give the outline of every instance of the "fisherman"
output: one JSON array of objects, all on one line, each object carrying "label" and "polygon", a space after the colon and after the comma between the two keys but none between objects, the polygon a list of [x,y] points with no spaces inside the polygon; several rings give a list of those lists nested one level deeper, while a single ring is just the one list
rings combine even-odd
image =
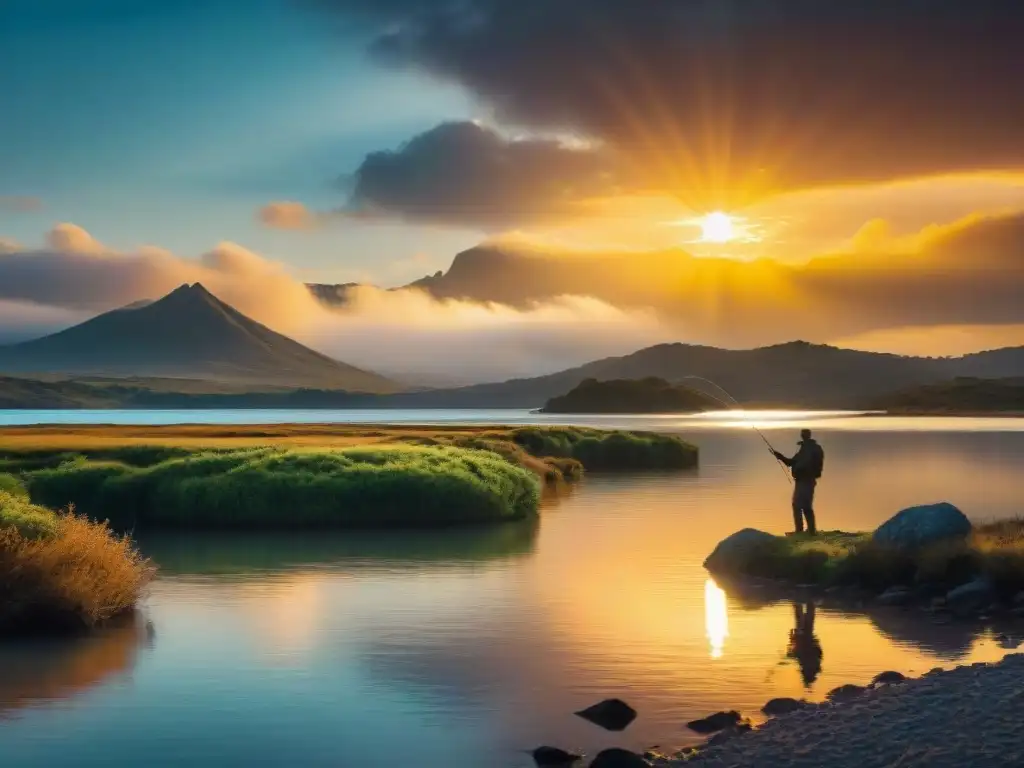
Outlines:
[{"label": "fisherman", "polygon": [[808,533],[813,534],[817,532],[813,503],[817,480],[822,476],[824,460],[824,451],[817,441],[812,438],[811,429],[802,429],[798,452],[791,459],[772,449],[772,452],[776,458],[790,468],[794,482],[794,486],[792,502],[795,530],[798,534],[804,532],[804,522],[805,518]]}]

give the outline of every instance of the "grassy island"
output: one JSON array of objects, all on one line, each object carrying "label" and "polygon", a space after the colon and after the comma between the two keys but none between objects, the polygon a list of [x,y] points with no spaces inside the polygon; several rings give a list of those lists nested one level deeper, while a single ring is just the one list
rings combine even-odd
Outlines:
[{"label": "grassy island", "polygon": [[[132,610],[150,577],[151,569],[128,540],[112,534],[107,526],[72,514],[59,514],[29,502],[22,491],[0,490],[0,636],[18,633],[72,631],[90,628]],[[11,480],[5,480],[4,487],[12,490]]]},{"label": "grassy island", "polygon": [[696,465],[697,450],[677,438],[647,433],[601,431],[581,428],[359,427],[340,425],[214,426],[185,425],[162,427],[38,427],[0,431],[0,470],[19,474],[34,502],[56,508],[71,504],[94,520],[109,520],[114,528],[157,527],[246,529],[435,527],[521,520],[537,514],[542,484],[578,479],[585,470],[681,469]]},{"label": "grassy island", "polygon": [[979,525],[966,538],[934,543],[918,550],[902,550],[882,545],[873,540],[871,533],[824,532],[816,535],[766,536],[748,547],[741,558],[729,558],[730,562],[715,563],[713,555],[706,564],[709,570],[723,576],[750,577],[791,584],[825,587],[853,587],[880,593],[893,588],[906,588],[927,595],[938,595],[976,579],[982,579],[991,586],[994,596],[1011,599],[1024,589],[1024,518]]},{"label": "grassy island", "polygon": [[719,409],[723,406],[712,397],[691,388],[674,384],[655,376],[638,380],[617,380],[599,381],[595,379],[584,380],[567,394],[550,399],[541,411],[547,413],[693,413]]}]

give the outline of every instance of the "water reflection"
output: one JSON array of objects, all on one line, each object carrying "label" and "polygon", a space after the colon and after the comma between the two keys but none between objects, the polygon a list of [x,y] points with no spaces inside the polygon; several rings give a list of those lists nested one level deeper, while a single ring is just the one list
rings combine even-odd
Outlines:
[{"label": "water reflection", "polygon": [[727,599],[726,592],[716,584],[713,579],[708,578],[705,583],[705,619],[706,631],[711,647],[711,658],[717,659],[722,656],[725,640],[728,636],[728,622]]},{"label": "water reflection", "polygon": [[793,601],[792,605],[794,616],[794,628],[790,631],[786,657],[797,661],[805,688],[810,688],[820,674],[822,667],[823,652],[821,644],[815,633],[815,622],[816,608],[814,602],[801,602]]},{"label": "water reflection", "polygon": [[0,718],[13,711],[39,704],[72,698],[90,689],[107,683],[133,669],[143,648],[152,647],[154,636],[152,625],[137,616],[85,637],[54,641],[20,641],[0,644]]},{"label": "water reflection", "polygon": [[229,575],[333,564],[370,564],[380,568],[390,568],[463,565],[522,557],[534,551],[540,527],[539,519],[501,525],[433,531],[332,531],[260,532],[205,532],[201,535],[185,532],[152,532],[138,537],[140,547],[146,555],[159,564],[161,575]]}]

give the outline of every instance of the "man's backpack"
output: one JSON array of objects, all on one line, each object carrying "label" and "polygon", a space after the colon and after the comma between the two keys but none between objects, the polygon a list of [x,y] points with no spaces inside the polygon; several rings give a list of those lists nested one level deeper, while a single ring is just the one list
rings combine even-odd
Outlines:
[{"label": "man's backpack", "polygon": [[824,462],[824,452],[820,444],[815,443],[814,446],[811,467],[811,475],[816,479],[820,478],[823,474]]}]

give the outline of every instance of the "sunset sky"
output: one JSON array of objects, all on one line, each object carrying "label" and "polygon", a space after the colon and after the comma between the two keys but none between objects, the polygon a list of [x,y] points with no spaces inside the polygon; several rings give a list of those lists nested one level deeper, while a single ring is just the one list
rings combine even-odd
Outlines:
[{"label": "sunset sky", "polygon": [[[551,369],[567,349],[596,357],[667,339],[738,346],[801,338],[886,350],[945,355],[1024,341],[1024,101],[1018,80],[1024,65],[1024,3],[1008,0],[382,0],[1,0],[0,10],[0,341],[29,337],[139,298],[152,298],[184,279],[201,279],[262,320],[332,353],[376,360],[351,340],[370,331],[415,326],[471,356],[487,338],[523,355],[494,375]],[[361,282],[392,288],[449,267],[455,254],[485,241],[548,260],[607,258],[606,282],[615,283],[616,264],[670,264],[644,276],[651,285],[631,293],[569,285],[533,308],[441,305],[425,297],[368,294],[343,319],[309,321],[299,282]],[[601,322],[607,344],[576,345],[592,324]],[[690,305],[716,306],[713,314],[687,314]],[[539,338],[557,338],[550,349],[534,355]]]}]

